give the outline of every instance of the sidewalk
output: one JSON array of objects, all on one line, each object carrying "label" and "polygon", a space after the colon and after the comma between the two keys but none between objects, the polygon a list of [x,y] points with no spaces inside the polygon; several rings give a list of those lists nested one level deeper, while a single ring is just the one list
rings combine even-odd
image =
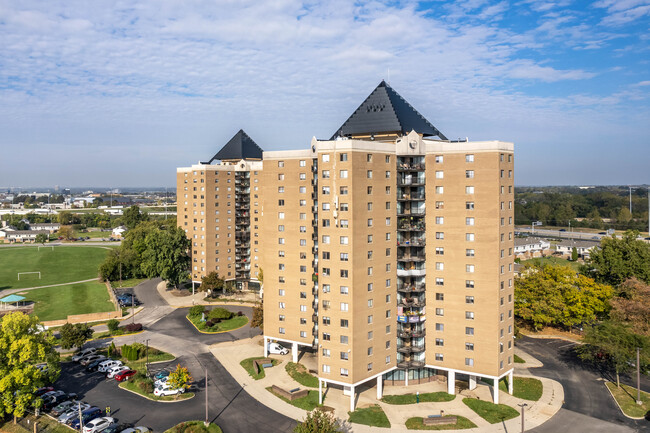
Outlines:
[{"label": "sidewalk", "polygon": [[[277,366],[265,370],[266,377],[257,381],[250,377],[240,363],[243,359],[262,356],[261,335],[250,339],[216,344],[210,347],[211,352],[224,367],[251,396],[270,408],[284,415],[297,420],[303,420],[307,412],[283,401],[265,389],[273,384],[286,389],[305,388],[290,377],[285,370],[286,363],[291,361],[291,355],[271,355],[270,357],[281,361]],[[376,400],[376,387],[369,382],[367,387],[362,386],[355,407],[360,408],[376,404],[380,405],[391,422],[390,432],[409,433],[404,424],[408,418],[419,416],[426,417],[444,410],[446,414],[460,415],[470,419],[478,428],[464,430],[472,432],[506,432],[519,431],[522,419],[518,417],[502,423],[490,424],[465,405],[462,401],[466,396],[488,401],[492,400],[490,387],[479,382],[477,388],[471,391],[463,390],[452,402],[403,405],[390,405]],[[504,392],[500,392],[500,402],[519,410],[518,404],[527,403],[526,414],[526,429],[531,429],[547,421],[561,408],[564,398],[563,388],[559,383],[550,379],[536,377],[545,385],[542,397],[536,402],[519,399]],[[334,409],[334,414],[338,419],[348,421],[349,397],[343,395],[342,389],[328,388],[325,394],[324,405]],[[432,382],[425,384],[408,386],[384,386],[384,395],[446,391],[446,385],[436,382]],[[346,423],[352,432],[369,433],[378,431],[377,427]],[[526,367],[541,363],[520,350],[517,354],[531,364]],[[532,376],[525,367],[519,376]]]},{"label": "sidewalk", "polygon": [[[181,308],[190,307],[194,305],[216,305],[220,303],[218,300],[211,302],[205,301],[206,293],[204,292],[196,291],[194,295],[184,296],[174,296],[166,286],[164,281],[157,285],[157,290],[160,295],[169,306],[176,308]],[[226,301],[221,302],[221,304],[237,306],[246,306],[250,307],[254,306],[254,302],[258,302],[261,301],[256,293],[252,292],[243,292],[242,294],[237,296],[237,298],[231,297]],[[240,300],[245,302],[236,302]]]}]

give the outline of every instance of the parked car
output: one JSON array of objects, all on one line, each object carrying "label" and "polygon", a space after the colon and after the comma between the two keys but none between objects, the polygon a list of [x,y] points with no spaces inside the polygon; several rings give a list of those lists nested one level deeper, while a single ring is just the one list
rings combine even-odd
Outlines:
[{"label": "parked car", "polygon": [[147,433],[152,431],[148,428],[143,426],[135,426],[137,427],[129,428],[127,429],[122,431],[121,433]]},{"label": "parked car", "polygon": [[39,388],[35,391],[34,396],[37,397],[43,396],[44,394],[54,391],[54,388],[50,386],[46,387]]},{"label": "parked car", "polygon": [[268,347],[268,353],[271,354],[278,354],[285,355],[289,353],[289,350],[283,346],[277,343],[269,343],[267,347]]},{"label": "parked car", "polygon": [[166,370],[159,370],[153,377],[153,379],[157,381],[158,380],[162,379],[169,376],[170,372]]},{"label": "parked car", "polygon": [[96,371],[97,371],[101,363],[105,361],[105,359],[97,359],[93,361],[86,366],[85,370],[89,372]]},{"label": "parked car", "polygon": [[107,373],[107,378],[113,378],[118,374],[122,372],[130,369],[129,367],[124,365],[119,365],[121,366],[116,366],[110,369]]},{"label": "parked car", "polygon": [[42,410],[49,411],[55,407],[62,402],[70,400],[67,395],[62,391],[58,391],[57,394],[51,395],[43,399],[43,404],[41,408]]},{"label": "parked car", "polygon": [[65,413],[69,411],[74,407],[75,408],[77,407],[79,402],[75,400],[69,400],[61,403],[56,406],[51,410],[50,414],[55,417],[58,417]]},{"label": "parked car", "polygon": [[[81,412],[81,420],[84,425],[93,420],[101,416],[103,412],[100,408],[96,407],[92,407]],[[79,430],[81,425],[80,418],[77,416],[68,421],[67,425],[76,430]]]},{"label": "parked car", "polygon": [[99,364],[98,371],[104,373],[106,373],[113,367],[122,365],[122,362],[118,360],[112,360],[108,359],[110,360],[105,360],[101,363]]},{"label": "parked car", "polygon": [[165,386],[156,387],[154,390],[154,395],[157,396],[165,396],[176,395],[181,394],[185,392],[185,388],[179,388],[175,389],[168,385],[163,385]]},{"label": "parked car", "polygon": [[78,362],[83,358],[96,353],[96,349],[94,348],[89,348],[82,350],[76,354],[71,358],[73,362]]},{"label": "parked car", "polygon": [[99,417],[87,423],[83,428],[83,433],[96,433],[100,432],[104,430],[109,426],[115,423],[115,419],[111,417]]},{"label": "parked car", "polygon": [[136,370],[132,370],[128,369],[130,370],[126,370],[119,373],[114,376],[116,381],[120,382],[128,380],[130,377],[134,376],[137,372]]},{"label": "parked car", "polygon": [[155,381],[154,384],[155,387],[161,387],[166,386],[169,380],[169,376],[166,376],[162,378]]},{"label": "parked car", "polygon": [[104,431],[103,429],[103,433],[120,433],[130,428],[134,428],[132,424],[115,424],[108,426]]},{"label": "parked car", "polygon": [[[77,405],[70,408],[69,410],[58,417],[58,422],[65,424],[71,419],[76,416],[78,416],[79,410],[79,404],[77,404]],[[91,407],[88,403],[80,402],[81,408],[82,411],[90,408]]]},{"label": "parked car", "polygon": [[100,360],[104,360],[107,358],[103,355],[94,354],[86,357],[81,360],[80,363],[81,365],[86,366],[92,362],[99,359]]}]

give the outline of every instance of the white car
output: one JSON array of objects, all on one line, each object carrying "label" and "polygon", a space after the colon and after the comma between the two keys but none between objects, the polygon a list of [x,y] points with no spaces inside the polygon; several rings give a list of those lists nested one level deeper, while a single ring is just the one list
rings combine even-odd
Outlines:
[{"label": "white car", "polygon": [[104,430],[108,427],[115,423],[115,419],[111,417],[100,417],[92,420],[87,423],[83,428],[83,433],[96,433],[100,432]]},{"label": "white car", "polygon": [[78,362],[83,358],[85,357],[96,353],[96,349],[94,348],[88,348],[81,351],[75,355],[71,358],[73,362]]},{"label": "white car", "polygon": [[170,387],[165,385],[166,386],[156,387],[154,390],[154,395],[157,396],[165,396],[181,394],[185,392],[184,388],[180,388],[174,389]]},{"label": "white car", "polygon": [[111,359],[104,361],[99,364],[98,371],[103,373],[107,373],[111,368],[122,365],[122,362],[118,360],[109,360]]},{"label": "white car", "polygon": [[169,380],[169,376],[166,376],[154,382],[154,386],[158,388],[158,387],[162,387],[167,386],[167,384]]},{"label": "white car", "polygon": [[125,371],[130,369],[129,367],[124,365],[119,365],[121,366],[116,366],[111,368],[107,373],[107,378],[114,378],[116,374],[119,374],[120,372]]}]

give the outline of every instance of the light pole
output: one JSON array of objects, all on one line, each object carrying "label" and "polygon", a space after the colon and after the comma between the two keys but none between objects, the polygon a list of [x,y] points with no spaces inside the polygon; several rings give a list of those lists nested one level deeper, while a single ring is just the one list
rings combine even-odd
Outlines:
[{"label": "light pole", "polygon": [[205,420],[204,425],[207,427],[209,425],[208,410],[208,370],[206,367],[205,372]]},{"label": "light pole", "polygon": [[149,375],[148,362],[148,353],[149,343],[149,339],[146,339],[146,360],[145,369],[147,373],[147,377]]},{"label": "light pole", "polygon": [[518,404],[519,407],[521,407],[521,433],[524,433],[525,429],[524,414],[524,408],[528,406],[525,402],[524,404]]},{"label": "light pole", "polygon": [[640,390],[640,349],[641,348],[637,347],[636,352],[636,358],[637,380],[637,397],[636,401],[637,405],[642,405]]},{"label": "light pole", "polygon": [[632,189],[633,189],[630,185],[629,188],[629,209],[631,215],[632,213]]}]

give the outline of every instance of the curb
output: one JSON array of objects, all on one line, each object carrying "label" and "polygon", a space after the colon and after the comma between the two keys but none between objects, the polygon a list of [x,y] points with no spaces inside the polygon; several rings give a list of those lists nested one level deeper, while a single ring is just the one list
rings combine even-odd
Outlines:
[{"label": "curb", "polygon": [[521,334],[527,337],[539,339],[557,339],[581,345],[585,343],[579,340],[571,339],[567,337],[559,335],[531,334],[524,333],[522,332]]},{"label": "curb", "polygon": [[635,417],[627,415],[623,410],[615,397],[612,392],[607,385],[607,383],[614,383],[609,381],[603,381],[604,385],[608,391],[610,395],[623,415],[628,418],[636,420],[644,420],[646,416],[639,417]]},{"label": "curb", "polygon": [[120,335],[114,336],[109,336],[96,338],[87,340],[87,342],[94,341],[96,341],[108,339],[113,339],[123,337],[128,337],[137,335],[142,333],[146,331],[143,329],[144,330],[133,333]]},{"label": "curb", "polygon": [[229,306],[252,307],[253,307],[258,303],[252,303],[230,302],[218,301],[222,304],[220,304],[216,301],[214,302],[210,302],[204,303],[202,302],[191,305],[180,305],[182,306],[169,305],[173,308],[177,309],[190,308],[197,305],[212,306],[218,305]]},{"label": "curb", "polygon": [[[203,331],[199,330],[197,326],[190,320],[188,316],[184,316],[192,326],[199,332],[203,334],[211,335],[225,333],[234,331],[242,328],[249,324],[251,322],[249,321],[247,316],[247,322],[243,325],[237,328],[234,328],[230,330],[222,331],[213,331],[215,332]],[[134,334],[130,334],[128,335],[132,335]]]},{"label": "curb", "polygon": [[180,400],[156,400],[144,395],[131,390],[126,389],[121,386],[123,384],[121,384],[117,386],[120,389],[131,393],[146,399],[152,401],[160,403],[178,403],[191,400],[192,399],[196,396],[196,393],[193,393],[192,397],[187,398]]}]

